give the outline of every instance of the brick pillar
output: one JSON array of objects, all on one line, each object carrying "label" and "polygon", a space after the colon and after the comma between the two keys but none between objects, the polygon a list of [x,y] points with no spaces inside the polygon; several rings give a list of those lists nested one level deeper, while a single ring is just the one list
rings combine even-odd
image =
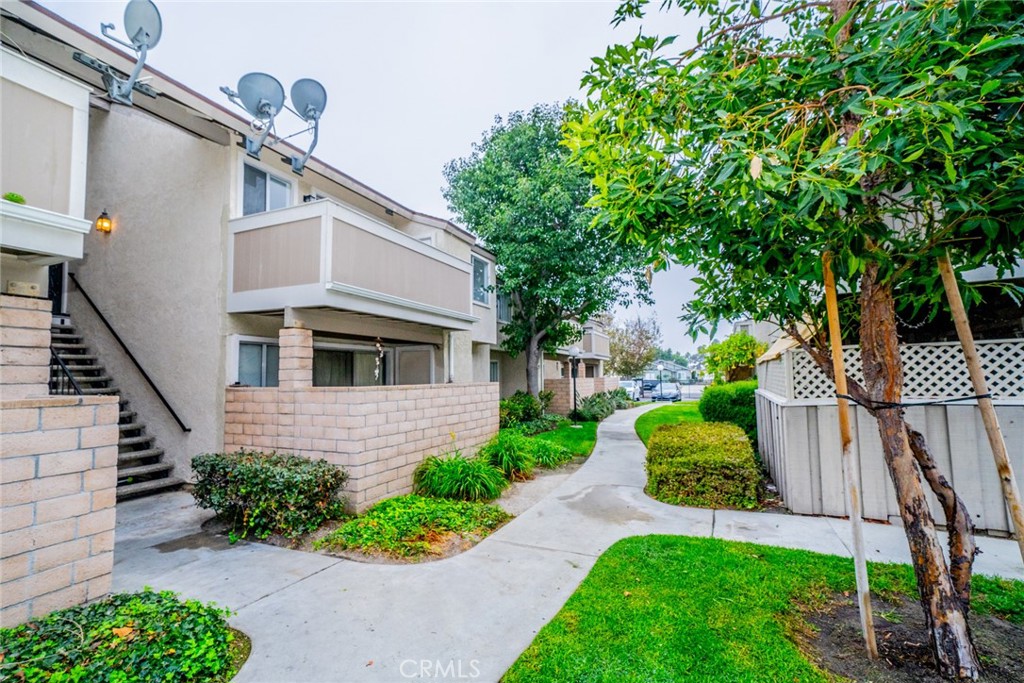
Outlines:
[{"label": "brick pillar", "polygon": [[51,310],[52,304],[49,300],[3,295],[0,298],[0,393],[9,400],[31,397],[48,395],[50,330],[52,319]]},{"label": "brick pillar", "polygon": [[312,387],[312,369],[313,357],[312,330],[296,327],[282,328],[279,332],[279,388],[284,390]]}]

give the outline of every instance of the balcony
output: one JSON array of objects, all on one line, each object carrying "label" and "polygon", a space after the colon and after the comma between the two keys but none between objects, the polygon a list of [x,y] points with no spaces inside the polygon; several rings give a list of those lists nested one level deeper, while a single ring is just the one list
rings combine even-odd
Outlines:
[{"label": "balcony", "polygon": [[254,313],[282,311],[286,308],[323,308],[348,311],[456,330],[469,330],[477,319],[472,313],[470,264],[376,220],[328,199],[230,220],[229,224],[228,313]]},{"label": "balcony", "polygon": [[0,252],[17,255],[24,262],[37,266],[45,266],[82,258],[84,239],[93,226],[90,221],[35,207],[13,203],[6,200],[0,200]]}]

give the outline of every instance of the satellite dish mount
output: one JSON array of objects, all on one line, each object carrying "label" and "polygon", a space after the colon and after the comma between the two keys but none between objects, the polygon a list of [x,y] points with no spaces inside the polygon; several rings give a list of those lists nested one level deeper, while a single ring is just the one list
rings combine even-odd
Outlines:
[{"label": "satellite dish mount", "polygon": [[101,23],[101,32],[108,39],[132,50],[138,54],[138,61],[127,79],[120,78],[110,69],[104,70],[103,79],[111,100],[127,105],[132,106],[132,92],[136,88],[138,79],[145,65],[148,50],[158,45],[162,31],[162,20],[156,5],[150,0],[130,0],[125,9],[124,20],[125,30],[129,37],[130,42],[126,42],[109,33],[115,28],[113,23]]},{"label": "satellite dish mount", "polygon": [[326,105],[327,98],[326,89],[317,81],[306,77],[295,82],[291,89],[291,97],[295,113],[306,122],[313,133],[313,138],[309,147],[303,157],[291,156],[292,171],[298,175],[302,175],[304,167],[316,146],[318,141],[319,120]]}]

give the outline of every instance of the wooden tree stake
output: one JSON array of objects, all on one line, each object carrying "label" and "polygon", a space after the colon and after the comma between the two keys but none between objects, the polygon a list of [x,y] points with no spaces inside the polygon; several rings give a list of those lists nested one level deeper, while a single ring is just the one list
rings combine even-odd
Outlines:
[{"label": "wooden tree stake", "polygon": [[1024,508],[1021,501],[1021,495],[1009,460],[1006,446],[991,398],[980,398],[988,393],[987,384],[968,319],[948,255],[938,257],[938,265],[956,329],[966,361],[974,390],[979,397],[977,401],[993,454],[1004,497],[1015,529],[1016,538],[1024,562]]},{"label": "wooden tree stake", "polygon": [[822,257],[828,323],[836,390],[838,395],[837,405],[842,451],[842,465],[846,489],[846,499],[853,540],[853,551],[860,618],[867,651],[871,659],[878,659],[863,538],[861,500],[859,488],[859,454],[851,448],[852,438],[850,422],[850,409],[847,399],[840,397],[847,395],[847,386],[835,282],[831,266],[832,256],[830,252],[825,252]]}]

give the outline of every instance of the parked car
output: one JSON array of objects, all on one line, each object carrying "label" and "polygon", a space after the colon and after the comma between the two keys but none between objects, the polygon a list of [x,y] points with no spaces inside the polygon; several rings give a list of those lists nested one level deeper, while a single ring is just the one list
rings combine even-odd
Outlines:
[{"label": "parked car", "polygon": [[619,387],[625,391],[629,399],[635,401],[640,400],[641,391],[640,387],[634,380],[619,380]]},{"label": "parked car", "polygon": [[643,392],[651,391],[659,384],[658,380],[654,379],[643,379],[641,388]]},{"label": "parked car", "polygon": [[659,383],[654,388],[652,392],[652,401],[679,401],[681,397],[680,389],[677,383]]}]

